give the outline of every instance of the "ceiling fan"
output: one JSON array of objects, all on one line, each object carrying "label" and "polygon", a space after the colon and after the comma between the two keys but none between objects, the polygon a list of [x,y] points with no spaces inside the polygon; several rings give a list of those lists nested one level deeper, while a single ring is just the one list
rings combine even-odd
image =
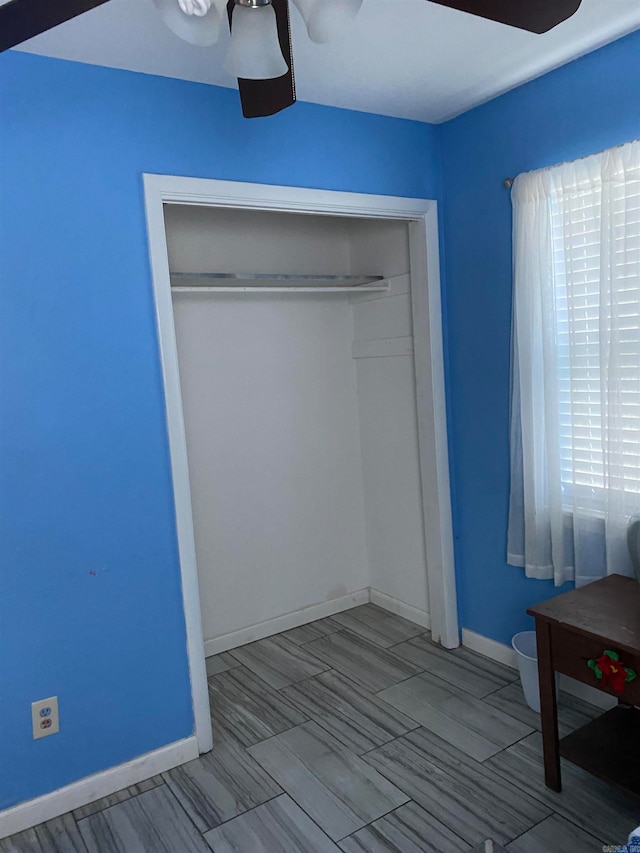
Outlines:
[{"label": "ceiling fan", "polygon": [[[243,115],[248,118],[271,115],[293,104],[296,100],[288,0],[152,0],[165,22],[182,39],[196,45],[206,46],[216,43],[225,16],[231,33],[231,41],[224,68],[238,79]],[[582,0],[429,0],[444,6],[534,33],[544,33],[571,17],[579,7]],[[72,18],[103,4],[109,0],[9,0],[0,6],[0,51],[8,49]],[[319,43],[328,42],[341,33],[358,12],[364,0],[291,0],[303,17],[310,40]]]}]

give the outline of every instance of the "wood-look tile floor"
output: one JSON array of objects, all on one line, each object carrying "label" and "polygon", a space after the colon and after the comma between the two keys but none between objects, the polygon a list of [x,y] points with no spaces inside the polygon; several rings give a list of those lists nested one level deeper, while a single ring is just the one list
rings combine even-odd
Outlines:
[{"label": "wood-look tile floor", "polygon": [[[624,842],[630,830],[640,823],[640,802],[567,763],[563,765],[564,791],[557,795],[544,786],[538,716],[525,705],[516,672],[465,649],[446,651],[432,643],[428,632],[371,604],[207,659],[215,745],[212,752],[181,767],[0,842],[0,853],[263,853],[449,853],[485,849],[483,841],[493,839],[493,849],[521,853],[587,853]],[[599,714],[599,710],[561,693],[558,719],[563,735]]]}]

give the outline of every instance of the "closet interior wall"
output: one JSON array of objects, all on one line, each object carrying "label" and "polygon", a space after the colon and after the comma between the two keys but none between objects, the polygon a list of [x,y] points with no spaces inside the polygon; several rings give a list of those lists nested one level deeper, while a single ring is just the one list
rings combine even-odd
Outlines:
[{"label": "closet interior wall", "polygon": [[350,224],[351,269],[354,274],[380,273],[389,279],[389,293],[351,296],[354,328],[353,356],[355,361],[362,462],[369,575],[372,601],[429,628],[429,604],[416,405],[408,225],[402,221],[352,220]]},{"label": "closet interior wall", "polygon": [[208,655],[367,601],[370,593],[383,605],[429,621],[412,356],[407,223],[310,215],[167,204],[164,212],[171,272],[330,275],[366,274],[392,276],[390,294],[240,294],[173,294],[173,304],[187,446],[205,648]]}]

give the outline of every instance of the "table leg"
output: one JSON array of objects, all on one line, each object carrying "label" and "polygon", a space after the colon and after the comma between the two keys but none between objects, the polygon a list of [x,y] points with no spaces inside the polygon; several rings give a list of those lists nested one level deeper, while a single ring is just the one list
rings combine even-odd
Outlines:
[{"label": "table leg", "polygon": [[555,675],[552,664],[551,633],[549,624],[541,620],[536,620],[536,632],[541,712],[541,726],[542,730],[545,782],[546,786],[558,792],[561,790],[561,776],[558,731]]}]

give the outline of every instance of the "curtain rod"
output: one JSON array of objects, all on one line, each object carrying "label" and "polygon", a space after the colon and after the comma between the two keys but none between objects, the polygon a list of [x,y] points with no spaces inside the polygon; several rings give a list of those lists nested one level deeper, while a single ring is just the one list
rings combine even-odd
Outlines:
[{"label": "curtain rod", "polygon": [[[640,138],[637,138],[621,143],[615,146],[595,152],[591,154],[584,155],[574,160],[564,161],[535,171],[545,171],[556,168],[558,166],[582,160],[588,159],[599,154],[603,154],[605,151],[619,149],[631,144],[639,142]],[[503,182],[503,186],[510,190],[514,182],[515,178],[511,177],[506,177]]]}]

